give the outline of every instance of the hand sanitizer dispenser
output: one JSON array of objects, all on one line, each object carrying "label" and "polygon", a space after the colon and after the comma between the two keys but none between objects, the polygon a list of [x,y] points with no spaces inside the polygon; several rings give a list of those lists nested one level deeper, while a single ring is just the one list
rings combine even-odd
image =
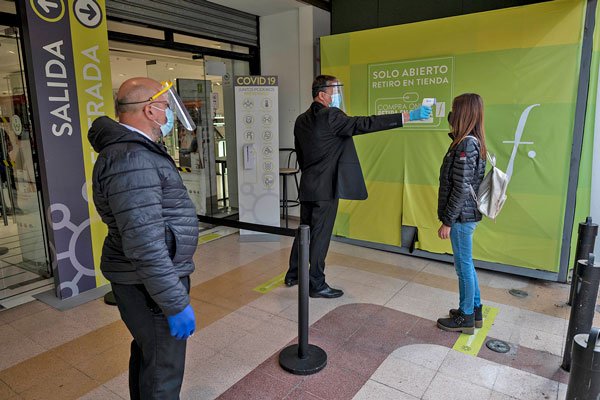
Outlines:
[{"label": "hand sanitizer dispenser", "polygon": [[252,170],[256,168],[256,152],[254,146],[254,144],[246,144],[244,145],[243,146],[243,165],[245,170]]}]

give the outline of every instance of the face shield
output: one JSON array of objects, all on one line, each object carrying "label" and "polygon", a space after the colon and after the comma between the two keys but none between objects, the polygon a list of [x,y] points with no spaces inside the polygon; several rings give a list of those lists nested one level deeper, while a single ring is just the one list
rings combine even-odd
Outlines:
[{"label": "face shield", "polygon": [[175,114],[177,118],[186,130],[193,131],[197,128],[187,109],[184,105],[181,99],[178,95],[173,88],[173,82],[162,82],[162,89],[150,98],[149,101],[155,101],[162,95],[166,94],[169,107]]},{"label": "face shield", "polygon": [[[345,111],[345,106],[343,92],[343,85],[338,81],[332,81],[327,84],[321,86],[313,87],[313,94],[316,98],[316,93],[323,91],[331,95],[331,100],[328,106],[331,107],[335,107]],[[332,88],[330,92],[325,89],[327,88]]]},{"label": "face shield", "polygon": [[336,107],[340,109],[345,112],[345,106],[343,92],[343,84],[336,81],[331,84],[326,86],[332,88],[332,100],[329,106],[332,107]]}]

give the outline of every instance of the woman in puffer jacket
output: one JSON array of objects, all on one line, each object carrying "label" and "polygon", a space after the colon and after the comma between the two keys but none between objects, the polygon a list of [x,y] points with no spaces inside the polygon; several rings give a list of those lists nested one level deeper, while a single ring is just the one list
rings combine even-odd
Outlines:
[{"label": "woman in puffer jacket", "polygon": [[443,330],[474,334],[474,327],[480,328],[482,324],[482,308],[478,281],[472,257],[473,234],[482,216],[478,210],[476,201],[472,193],[477,193],[485,172],[486,154],[483,100],[478,94],[468,93],[456,97],[453,101],[452,110],[448,117],[451,130],[449,135],[452,141],[440,169],[438,205],[438,218],[442,223],[437,235],[442,239],[451,239],[455,266],[459,283],[459,308],[449,310],[449,318],[439,318],[436,325]]}]

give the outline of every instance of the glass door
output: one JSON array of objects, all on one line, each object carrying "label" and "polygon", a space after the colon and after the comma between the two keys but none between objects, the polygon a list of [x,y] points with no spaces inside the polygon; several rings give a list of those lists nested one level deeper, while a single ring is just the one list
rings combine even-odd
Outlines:
[{"label": "glass door", "polygon": [[143,46],[132,45],[127,47],[122,44],[113,43],[110,55],[113,80],[113,91],[117,91],[121,83],[126,79],[138,76],[145,76],[160,81],[171,81],[197,124],[196,130],[192,132],[186,130],[179,123],[175,124],[172,134],[164,138],[163,142],[170,154],[176,162],[185,185],[199,215],[204,215],[222,218],[235,216],[238,212],[237,191],[237,169],[233,76],[249,74],[249,62],[210,57],[194,60],[190,54]]},{"label": "glass door", "polygon": [[217,189],[217,178],[215,166],[215,143],[213,119],[213,113],[211,109],[212,87],[211,81],[207,79],[203,60],[192,60],[190,54],[190,60],[180,60],[156,59],[147,61],[147,76],[158,81],[172,81],[178,93],[196,124],[196,131],[187,131],[180,123],[176,121],[172,134],[164,138],[164,143],[170,153],[177,163],[184,183],[199,215],[215,215],[219,209]]},{"label": "glass door", "polygon": [[36,290],[40,291],[52,286],[51,273],[46,245],[47,241],[41,210],[41,194],[38,182],[38,169],[28,103],[21,51],[17,28],[0,26],[0,261],[0,305],[25,292]]},{"label": "glass door", "polygon": [[237,75],[249,75],[249,63],[245,61],[234,60],[207,56],[205,60],[205,68],[207,72],[207,79],[212,83],[211,102],[211,109],[213,114],[215,163],[214,167],[217,175],[217,197],[218,211],[215,217],[228,217],[238,214],[238,208],[237,151],[235,108],[233,77]]},{"label": "glass door", "polygon": [[178,92],[196,123],[197,127],[195,132],[186,131],[180,124],[176,124],[173,134],[165,138],[165,144],[180,166],[181,175],[199,215],[205,215],[220,218],[231,217],[238,214],[237,190],[237,164],[236,149],[234,95],[232,80],[233,75],[247,75],[249,71],[249,62],[239,61],[208,56],[194,61],[168,61],[154,60],[147,63],[148,76],[157,80],[172,80]]}]

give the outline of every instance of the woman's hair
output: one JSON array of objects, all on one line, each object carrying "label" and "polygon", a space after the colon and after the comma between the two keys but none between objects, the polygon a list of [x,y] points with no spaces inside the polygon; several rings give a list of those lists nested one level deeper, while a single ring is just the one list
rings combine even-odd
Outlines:
[{"label": "woman's hair", "polygon": [[459,143],[467,136],[471,134],[479,140],[481,150],[479,156],[485,160],[487,152],[485,140],[484,119],[484,113],[483,100],[478,94],[472,93],[466,93],[456,97],[453,101],[452,110],[448,118],[451,129],[451,133],[453,137],[452,148]]}]

